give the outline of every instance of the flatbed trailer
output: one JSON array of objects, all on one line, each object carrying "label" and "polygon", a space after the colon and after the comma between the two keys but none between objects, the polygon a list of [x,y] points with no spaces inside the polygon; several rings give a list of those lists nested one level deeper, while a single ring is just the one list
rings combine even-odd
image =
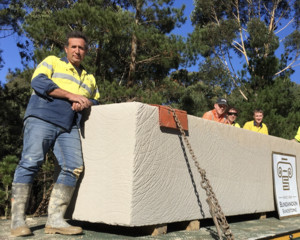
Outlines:
[{"label": "flatbed trailer", "polygon": [[[170,224],[168,227],[169,233],[153,236],[149,235],[144,227],[126,227],[107,225],[107,224],[83,222],[79,221],[70,221],[71,224],[75,225],[82,226],[84,231],[82,235],[73,236],[53,235],[44,233],[44,226],[47,218],[45,217],[28,217],[27,221],[33,233],[32,236],[21,238],[24,239],[39,239],[39,240],[43,239],[83,240],[132,240],[130,239],[153,240],[218,240],[219,238],[215,227],[213,223],[206,226],[201,227],[201,222],[205,222],[205,220],[200,221],[200,229],[192,231],[180,230],[179,223]],[[230,226],[236,240],[263,240],[268,239],[281,240],[300,239],[300,217],[293,217],[280,220],[276,217],[269,217],[262,219],[255,219],[243,221],[230,222],[232,221],[229,217]],[[1,219],[0,222],[0,240],[5,240],[18,239],[10,236],[10,220]]]}]

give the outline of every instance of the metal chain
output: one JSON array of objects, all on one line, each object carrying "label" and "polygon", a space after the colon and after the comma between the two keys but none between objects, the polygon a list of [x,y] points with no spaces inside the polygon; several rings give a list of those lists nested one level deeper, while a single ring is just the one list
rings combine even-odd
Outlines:
[{"label": "metal chain", "polygon": [[173,108],[169,106],[170,111],[172,112],[176,123],[179,129],[188,149],[191,155],[195,165],[197,167],[198,171],[200,174],[202,179],[200,183],[201,183],[201,187],[206,191],[206,194],[208,198],[206,200],[209,206],[209,210],[214,222],[220,239],[222,239],[222,231],[225,236],[227,240],[234,240],[234,237],[229,225],[223,212],[219,204],[215,194],[213,191],[212,187],[207,177],[206,176],[206,171],[200,167],[200,165],[188,140],[181,124],[174,109]]}]

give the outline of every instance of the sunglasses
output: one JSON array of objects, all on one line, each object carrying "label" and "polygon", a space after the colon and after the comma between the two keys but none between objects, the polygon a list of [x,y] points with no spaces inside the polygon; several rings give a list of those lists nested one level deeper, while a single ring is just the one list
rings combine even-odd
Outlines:
[{"label": "sunglasses", "polygon": [[221,108],[226,108],[228,106],[223,104],[219,104],[217,105]]},{"label": "sunglasses", "polygon": [[233,115],[237,116],[237,113],[229,112],[228,111],[228,115]]}]

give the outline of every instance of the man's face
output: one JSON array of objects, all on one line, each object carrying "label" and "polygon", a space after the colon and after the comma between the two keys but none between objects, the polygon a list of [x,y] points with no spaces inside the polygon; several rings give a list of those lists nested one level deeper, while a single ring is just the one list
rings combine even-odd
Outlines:
[{"label": "man's face", "polygon": [[85,56],[86,53],[85,40],[81,38],[69,38],[68,43],[69,43],[67,47],[65,47],[65,53],[66,51],[68,61],[75,66],[77,66],[78,67],[83,60]]},{"label": "man's face", "polygon": [[261,124],[261,123],[263,119],[263,113],[257,112],[255,113],[254,114],[254,120],[258,125]]},{"label": "man's face", "polygon": [[214,108],[215,108],[217,113],[219,116],[225,113],[226,109],[227,106],[222,104],[217,104],[217,102],[214,106]]},{"label": "man's face", "polygon": [[230,122],[231,123],[232,123],[236,120],[237,116],[237,111],[233,109],[229,109],[228,114],[228,119]]}]

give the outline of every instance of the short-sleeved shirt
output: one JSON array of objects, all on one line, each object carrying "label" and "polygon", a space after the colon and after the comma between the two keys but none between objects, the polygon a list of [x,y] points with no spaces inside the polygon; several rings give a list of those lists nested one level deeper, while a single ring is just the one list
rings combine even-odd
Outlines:
[{"label": "short-sleeved shirt", "polygon": [[250,121],[249,121],[244,124],[243,128],[249,130],[260,133],[268,135],[268,129],[266,125],[267,124],[262,123],[259,125],[256,124],[254,120]]},{"label": "short-sleeved shirt", "polygon": [[235,122],[234,121],[231,125],[235,127],[240,128],[240,127],[239,123]]},{"label": "short-sleeved shirt", "polygon": [[214,121],[226,124],[228,124],[228,120],[226,119],[225,114],[224,114],[220,116],[219,117],[215,109],[212,110],[205,113],[204,114],[202,118],[205,119]]}]

